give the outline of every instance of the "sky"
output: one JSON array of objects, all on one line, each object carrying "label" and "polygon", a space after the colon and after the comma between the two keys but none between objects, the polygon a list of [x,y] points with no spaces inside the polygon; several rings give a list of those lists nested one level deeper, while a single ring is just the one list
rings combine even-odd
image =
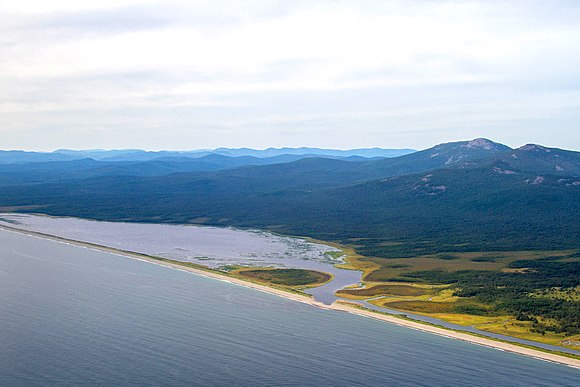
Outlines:
[{"label": "sky", "polygon": [[225,147],[255,147],[310,146],[342,149],[368,147],[423,149],[439,143],[484,137],[516,147],[530,142],[580,151],[580,1],[370,1],[275,1],[234,1],[50,0],[0,0],[0,149],[50,150],[59,149],[131,148],[180,150]]}]

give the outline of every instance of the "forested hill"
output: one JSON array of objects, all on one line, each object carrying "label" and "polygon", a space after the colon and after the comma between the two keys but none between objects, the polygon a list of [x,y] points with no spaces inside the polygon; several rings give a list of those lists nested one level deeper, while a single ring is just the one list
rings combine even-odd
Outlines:
[{"label": "forested hill", "polygon": [[291,162],[233,167],[217,170],[149,175],[127,173],[128,165],[112,163],[110,173],[91,174],[78,167],[68,179],[50,180],[50,169],[36,173],[37,180],[27,182],[2,172],[0,198],[1,207],[28,206],[29,211],[111,220],[188,223],[268,228],[276,231],[356,244],[360,253],[377,256],[410,255],[435,251],[469,251],[473,250],[579,248],[580,238],[580,153],[532,145],[514,149],[483,139],[443,144],[427,150],[389,159],[345,160],[311,157]]}]

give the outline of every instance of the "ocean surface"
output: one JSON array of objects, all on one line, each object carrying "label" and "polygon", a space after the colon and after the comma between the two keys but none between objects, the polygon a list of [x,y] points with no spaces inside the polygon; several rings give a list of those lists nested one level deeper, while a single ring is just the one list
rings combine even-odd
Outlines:
[{"label": "ocean surface", "polygon": [[533,386],[578,385],[580,370],[523,356],[466,343],[346,313],[324,310],[237,285],[112,254],[6,231],[0,231],[0,386],[155,385],[336,385],[390,385],[459,386],[472,385]]}]

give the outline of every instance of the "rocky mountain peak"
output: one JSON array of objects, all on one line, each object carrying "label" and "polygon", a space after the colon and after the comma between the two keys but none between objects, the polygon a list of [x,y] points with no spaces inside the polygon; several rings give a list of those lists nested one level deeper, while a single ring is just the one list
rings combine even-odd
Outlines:
[{"label": "rocky mountain peak", "polygon": [[547,148],[540,145],[534,144],[527,144],[519,148],[519,150],[526,151],[543,151],[548,153],[552,151],[551,150]]},{"label": "rocky mountain peak", "polygon": [[501,150],[499,144],[493,142],[487,139],[483,138],[477,138],[473,140],[466,143],[466,144],[462,145],[462,148],[473,149],[495,150]]}]

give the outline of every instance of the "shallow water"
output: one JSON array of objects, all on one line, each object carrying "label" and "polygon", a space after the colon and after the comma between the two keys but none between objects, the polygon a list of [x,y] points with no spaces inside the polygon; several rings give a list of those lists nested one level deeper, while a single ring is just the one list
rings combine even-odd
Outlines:
[{"label": "shallow water", "polygon": [[361,279],[361,272],[338,269],[333,265],[342,261],[326,254],[340,250],[325,245],[309,242],[303,239],[280,236],[257,230],[251,231],[228,228],[207,227],[179,225],[132,223],[92,221],[78,218],[40,216],[20,214],[0,214],[0,223],[26,230],[39,232],[74,240],[92,243],[124,250],[189,262],[193,262],[215,268],[230,265],[269,266],[299,268],[316,270],[333,274],[335,279],[325,285],[306,291],[319,301],[330,304],[338,298],[333,293],[346,286],[358,283]]},{"label": "shallow water", "polygon": [[[94,221],[76,218],[39,216],[20,214],[0,214],[0,223],[19,228],[130,251],[185,261],[189,261],[212,267],[221,267],[225,265],[243,265],[289,267],[317,270],[334,274],[334,279],[328,283],[305,291],[319,301],[329,305],[342,298],[336,296],[334,292],[349,285],[361,282],[361,272],[340,269],[332,265],[340,261],[326,254],[337,249],[324,245],[309,242],[302,239],[275,235],[259,230],[250,231],[231,228],[201,227],[197,226],[109,222]],[[479,330],[473,327],[467,327],[430,317],[378,307],[365,301],[347,301],[359,304],[367,308],[393,314],[403,314],[413,319],[438,325],[451,329],[471,332],[498,339],[580,355],[579,351]]]},{"label": "shallow water", "polygon": [[475,385],[529,386],[544,385],[578,386],[580,370],[434,335],[350,314],[320,309],[233,284],[111,254],[0,230],[0,385],[20,386],[135,385],[393,385],[456,386]]},{"label": "shallow water", "polygon": [[319,268],[321,263],[336,263],[341,261],[326,254],[338,250],[329,246],[309,242],[303,239],[280,236],[257,230],[244,230],[203,226],[90,221],[86,219],[63,217],[56,217],[15,214],[0,214],[0,223],[28,230],[40,232],[80,241],[87,242],[140,253],[183,261],[197,263],[214,268],[230,265],[242,264],[254,266],[265,266]]}]

